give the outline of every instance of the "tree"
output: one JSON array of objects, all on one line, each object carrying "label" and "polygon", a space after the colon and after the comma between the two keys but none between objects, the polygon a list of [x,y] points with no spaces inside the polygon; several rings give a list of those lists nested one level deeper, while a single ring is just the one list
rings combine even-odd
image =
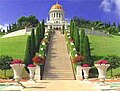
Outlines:
[{"label": "tree", "polygon": [[9,25],[9,31],[7,32],[11,32],[12,28],[10,24]]},{"label": "tree", "polygon": [[41,34],[42,40],[44,38],[45,30],[44,20],[43,18],[41,25],[41,33],[42,35]]},{"label": "tree", "polygon": [[120,57],[119,57],[115,55],[109,55],[105,57],[102,59],[108,60],[109,64],[110,62],[110,67],[109,68],[111,71],[111,77],[113,77],[113,71],[112,70],[117,68],[120,67]]},{"label": "tree", "polygon": [[74,36],[74,41],[77,52],[79,52],[80,39],[79,36],[79,30],[77,26],[76,26],[74,30],[74,34],[75,38]]},{"label": "tree", "polygon": [[32,29],[31,36],[31,57],[33,58],[34,57],[36,53],[35,44],[35,36],[34,29]]},{"label": "tree", "polygon": [[25,17],[23,16],[19,18],[17,22],[19,27],[23,28],[26,27],[36,27],[37,26],[39,22],[37,18],[36,17],[36,16],[31,15],[27,17]]},{"label": "tree", "polygon": [[40,40],[40,36],[41,38],[40,33],[40,25],[38,25],[36,29],[36,52],[39,52]]},{"label": "tree", "polygon": [[80,54],[83,55],[84,53],[84,42],[85,34],[85,30],[83,29],[81,29],[80,40]]},{"label": "tree", "polygon": [[24,64],[25,62],[26,67],[30,64],[34,62],[32,62],[31,51],[31,36],[28,36],[27,41],[25,53]]},{"label": "tree", "polygon": [[91,58],[90,45],[88,36],[86,35],[84,39],[84,47],[83,45],[84,49],[83,47],[84,51],[84,54],[85,62],[90,63],[91,65],[92,61],[91,63]]},{"label": "tree", "polygon": [[0,58],[0,69],[3,70],[4,73],[3,76],[6,77],[6,70],[10,69],[11,67],[10,68],[10,64],[13,60],[12,57],[5,55],[1,55]]}]

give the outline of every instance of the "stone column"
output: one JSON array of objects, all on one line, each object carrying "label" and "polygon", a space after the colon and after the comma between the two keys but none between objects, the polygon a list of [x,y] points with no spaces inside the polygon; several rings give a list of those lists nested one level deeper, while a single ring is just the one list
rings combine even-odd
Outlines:
[{"label": "stone column", "polygon": [[77,66],[76,69],[76,80],[83,80],[82,71],[82,67],[81,66]]}]

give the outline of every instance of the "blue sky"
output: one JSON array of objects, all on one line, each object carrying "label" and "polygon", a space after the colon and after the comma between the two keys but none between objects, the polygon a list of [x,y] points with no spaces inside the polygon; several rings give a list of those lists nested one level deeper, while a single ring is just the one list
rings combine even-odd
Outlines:
[{"label": "blue sky", "polygon": [[13,23],[11,22],[16,22],[16,20],[22,16],[24,16],[35,15],[39,20],[44,19],[48,16],[48,13],[52,5],[56,3],[56,1],[57,1],[63,6],[65,13],[65,18],[69,20],[75,16],[83,17],[90,20],[101,20],[106,22],[111,21],[111,22],[115,21],[116,22],[120,21],[120,0],[4,0],[0,0],[0,25],[1,25],[5,27],[9,24]]}]

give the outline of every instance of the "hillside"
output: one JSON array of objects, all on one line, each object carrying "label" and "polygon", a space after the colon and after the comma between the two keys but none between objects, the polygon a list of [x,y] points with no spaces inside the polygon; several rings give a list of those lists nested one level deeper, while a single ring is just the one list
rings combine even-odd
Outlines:
[{"label": "hillside", "polygon": [[114,54],[120,56],[120,36],[103,36],[89,35],[89,39],[91,44],[90,43],[91,47],[91,51],[94,61],[95,61],[103,57],[103,56],[110,55]]},{"label": "hillside", "polygon": [[27,35],[23,35],[25,36],[19,36],[7,38],[0,38],[0,55],[7,55],[11,56],[16,59],[22,59],[23,61],[25,50],[27,38]]}]

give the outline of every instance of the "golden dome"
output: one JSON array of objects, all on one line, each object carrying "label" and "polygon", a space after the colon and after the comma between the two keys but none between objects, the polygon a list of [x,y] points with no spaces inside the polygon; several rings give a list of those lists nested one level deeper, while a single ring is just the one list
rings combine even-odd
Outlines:
[{"label": "golden dome", "polygon": [[58,9],[62,10],[63,9],[61,5],[57,3],[58,4],[53,5],[51,8],[51,10]]}]

